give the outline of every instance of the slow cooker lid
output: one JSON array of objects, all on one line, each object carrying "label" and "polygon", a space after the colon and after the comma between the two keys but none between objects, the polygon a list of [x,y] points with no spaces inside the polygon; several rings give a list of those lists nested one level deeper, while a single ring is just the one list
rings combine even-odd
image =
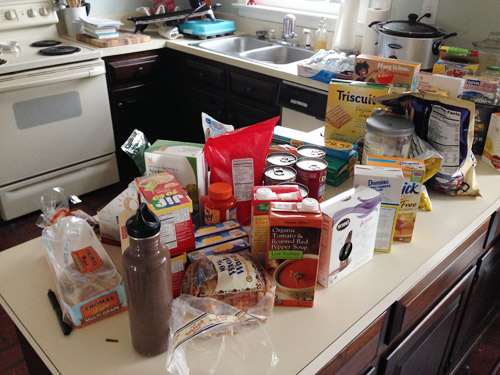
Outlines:
[{"label": "slow cooker lid", "polygon": [[441,29],[433,26],[418,22],[417,21],[418,15],[412,13],[408,15],[408,20],[399,20],[389,21],[377,24],[377,26],[380,32],[390,35],[414,38],[435,38],[444,36],[445,32]]}]

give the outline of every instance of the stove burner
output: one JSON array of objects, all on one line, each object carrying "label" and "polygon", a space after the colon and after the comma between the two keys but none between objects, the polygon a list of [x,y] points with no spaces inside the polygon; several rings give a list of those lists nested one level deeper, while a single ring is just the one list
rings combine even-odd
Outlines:
[{"label": "stove burner", "polygon": [[69,46],[57,46],[53,47],[50,47],[39,50],[38,53],[42,55],[49,56],[65,55],[75,53],[80,51],[81,49],[77,47]]},{"label": "stove burner", "polygon": [[61,44],[61,42],[56,40],[40,40],[42,41],[37,41],[31,44],[32,47],[47,47],[56,46]]},{"label": "stove burner", "polygon": [[2,65],[6,63],[7,63],[7,61],[3,59],[0,59],[0,65]]}]

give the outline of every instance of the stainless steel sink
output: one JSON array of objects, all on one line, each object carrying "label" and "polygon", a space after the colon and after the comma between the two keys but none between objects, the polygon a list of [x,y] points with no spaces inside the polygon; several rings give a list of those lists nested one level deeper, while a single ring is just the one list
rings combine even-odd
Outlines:
[{"label": "stainless steel sink", "polygon": [[231,36],[198,42],[189,44],[200,48],[248,60],[255,61],[265,64],[275,65],[284,65],[294,63],[309,58],[315,52],[298,47],[282,45],[263,40],[260,40],[250,36]]}]

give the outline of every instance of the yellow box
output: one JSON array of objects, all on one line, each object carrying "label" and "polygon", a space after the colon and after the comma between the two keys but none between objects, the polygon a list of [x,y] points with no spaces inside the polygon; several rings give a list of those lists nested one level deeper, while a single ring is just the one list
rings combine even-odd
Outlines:
[{"label": "yellow box", "polygon": [[325,138],[335,139],[346,142],[354,143],[366,134],[366,119],[371,116],[374,109],[381,106],[372,101],[372,98],[388,94],[390,89],[390,85],[381,85],[362,82],[343,80],[332,80],[329,86],[329,92],[326,111],[325,122]]}]

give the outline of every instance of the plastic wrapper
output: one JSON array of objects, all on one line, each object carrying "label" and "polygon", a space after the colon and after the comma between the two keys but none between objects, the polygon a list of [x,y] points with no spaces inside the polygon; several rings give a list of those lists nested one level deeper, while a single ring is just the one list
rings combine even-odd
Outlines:
[{"label": "plastic wrapper", "polygon": [[197,297],[209,297],[236,307],[261,321],[265,321],[271,318],[274,302],[276,285],[259,263],[247,252],[225,254],[208,255],[190,264],[186,272],[182,292]]},{"label": "plastic wrapper", "polygon": [[250,223],[251,213],[251,195],[252,187],[262,185],[263,175],[265,167],[265,161],[273,136],[274,127],[279,120],[279,116],[266,121],[242,128],[214,137],[209,138],[205,144],[204,155],[211,172],[210,177],[210,183],[221,182],[227,183],[233,187],[233,193],[237,202],[237,221],[244,226]]},{"label": "plastic wrapper", "polygon": [[232,306],[212,298],[201,298],[183,294],[173,301],[172,312],[170,323],[170,337],[166,363],[167,373],[171,375],[190,375],[235,374],[239,373],[254,374],[270,374],[278,362],[278,357],[264,324],[254,317]]},{"label": "plastic wrapper", "polygon": [[344,52],[339,53],[333,50],[321,50],[306,60],[298,64],[298,74],[302,76],[326,83],[329,83],[332,78],[352,79],[352,73],[354,69],[355,59],[354,55],[347,56]]},{"label": "plastic wrapper", "polygon": [[145,174],[146,170],[144,155],[145,150],[150,147],[150,144],[144,133],[137,129],[134,130],[126,141],[121,147],[121,148],[134,162],[139,170],[141,176]]},{"label": "plastic wrapper", "polygon": [[205,142],[208,138],[217,136],[234,130],[234,126],[224,124],[218,121],[205,113],[202,113],[202,123],[203,131],[205,138]]}]

